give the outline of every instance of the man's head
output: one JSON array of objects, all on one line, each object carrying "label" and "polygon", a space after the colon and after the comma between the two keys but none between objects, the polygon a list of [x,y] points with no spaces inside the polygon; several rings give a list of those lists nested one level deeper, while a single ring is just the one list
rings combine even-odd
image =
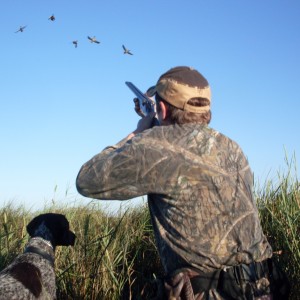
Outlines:
[{"label": "man's head", "polygon": [[211,112],[210,108],[211,98],[211,93],[209,85],[206,79],[196,70],[192,68],[184,66],[180,66],[171,69],[165,73],[161,75],[157,82],[155,87],[157,106],[157,111],[162,124],[173,123],[181,124],[188,123],[199,123],[208,124],[211,119]]}]

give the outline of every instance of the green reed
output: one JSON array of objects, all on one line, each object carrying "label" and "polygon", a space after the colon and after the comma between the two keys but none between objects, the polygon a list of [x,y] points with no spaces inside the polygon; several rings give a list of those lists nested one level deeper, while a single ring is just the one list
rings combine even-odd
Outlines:
[{"label": "green reed", "polygon": [[300,299],[300,247],[299,243],[300,229],[300,185],[297,177],[296,160],[294,155],[291,160],[285,159],[287,167],[286,171],[278,172],[277,177],[270,180],[266,180],[264,186],[257,191],[257,198],[262,226],[269,241],[273,248],[274,255],[288,275],[292,286],[292,299]]}]

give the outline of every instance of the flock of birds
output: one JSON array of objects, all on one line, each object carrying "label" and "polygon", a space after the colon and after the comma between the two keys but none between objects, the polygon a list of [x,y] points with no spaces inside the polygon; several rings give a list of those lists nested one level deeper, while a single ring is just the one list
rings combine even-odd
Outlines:
[{"label": "flock of birds", "polygon": [[[100,44],[100,40],[99,42],[94,35],[93,37],[88,36],[87,37],[88,39],[91,43]],[[124,54],[133,55],[133,53],[123,45],[122,44],[123,52]],[[15,33],[21,32],[25,31],[23,30],[28,26],[20,26],[19,28]],[[48,19],[48,20],[53,21],[55,21],[55,17],[53,13]],[[72,41],[72,42],[76,49],[78,46],[78,40],[77,40]]]}]

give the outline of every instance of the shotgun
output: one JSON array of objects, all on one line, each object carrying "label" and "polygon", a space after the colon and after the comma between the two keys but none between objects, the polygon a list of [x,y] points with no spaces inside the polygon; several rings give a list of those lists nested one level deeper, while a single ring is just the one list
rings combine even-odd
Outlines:
[{"label": "shotgun", "polygon": [[147,91],[146,93],[143,93],[131,82],[126,81],[125,83],[135,95],[137,97],[133,99],[135,104],[135,109],[136,113],[142,117],[148,116],[147,115],[152,112],[156,112],[156,104],[155,100],[150,97],[154,96],[155,92],[155,87],[150,87]]}]

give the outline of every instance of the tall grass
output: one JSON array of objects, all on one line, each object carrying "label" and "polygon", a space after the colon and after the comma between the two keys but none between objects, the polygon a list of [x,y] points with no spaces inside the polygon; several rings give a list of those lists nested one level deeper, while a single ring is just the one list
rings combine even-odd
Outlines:
[{"label": "tall grass", "polygon": [[[70,222],[71,228],[76,233],[77,239],[74,247],[58,247],[56,251],[56,259],[55,266],[57,277],[57,289],[58,299],[85,299],[89,300],[100,299],[142,299],[142,291],[147,284],[156,277],[161,277],[163,273],[155,244],[148,210],[146,205],[121,211],[115,215],[111,215],[101,208],[100,202],[95,201],[86,206],[80,205],[58,207],[54,202],[43,210],[33,213],[21,207],[14,208],[11,204],[0,209],[0,269],[2,269],[14,259],[17,254],[22,252],[28,238],[26,231],[26,226],[33,216],[43,212],[55,212],[65,214]],[[292,169],[292,165],[289,165],[289,170],[284,174],[278,173],[278,180],[266,181],[263,187],[257,189],[256,193],[262,225],[279,262],[286,271],[292,284],[292,299],[300,299],[300,255],[299,240],[300,228],[299,224],[300,212],[300,197],[299,182]]]},{"label": "tall grass", "polygon": [[16,255],[22,252],[28,238],[26,231],[26,225],[36,214],[47,212],[53,212],[65,214],[69,221],[72,229],[76,234],[76,243],[74,247],[57,247],[55,267],[57,276],[57,291],[58,299],[138,299],[145,285],[155,277],[162,274],[159,257],[158,257],[148,211],[145,206],[132,208],[113,216],[106,213],[96,202],[88,206],[68,207],[60,207],[53,205],[42,211],[32,213],[21,208],[14,209],[11,205],[0,209],[0,269],[2,269],[14,259]]},{"label": "tall grass", "polygon": [[277,172],[277,178],[266,181],[263,187],[257,190],[257,198],[262,226],[267,237],[273,248],[274,255],[288,275],[292,286],[292,299],[300,299],[300,247],[299,243],[300,231],[300,184],[297,176],[296,159],[294,155],[289,161],[287,156],[285,160],[287,167],[287,172]]},{"label": "tall grass", "polygon": [[[160,267],[150,223],[149,216],[145,208],[128,209],[125,213],[117,216],[109,216],[99,210],[94,205],[92,209],[85,207],[73,209],[71,214],[67,214],[77,235],[77,240],[76,247],[67,251],[62,251],[57,255],[58,259],[57,267],[59,275],[58,278],[58,294],[61,299],[137,299],[133,295],[138,294],[143,287],[144,282],[151,279],[152,273],[158,271]],[[146,263],[142,263],[146,259],[151,259]],[[143,256],[147,253],[146,258]]]}]

